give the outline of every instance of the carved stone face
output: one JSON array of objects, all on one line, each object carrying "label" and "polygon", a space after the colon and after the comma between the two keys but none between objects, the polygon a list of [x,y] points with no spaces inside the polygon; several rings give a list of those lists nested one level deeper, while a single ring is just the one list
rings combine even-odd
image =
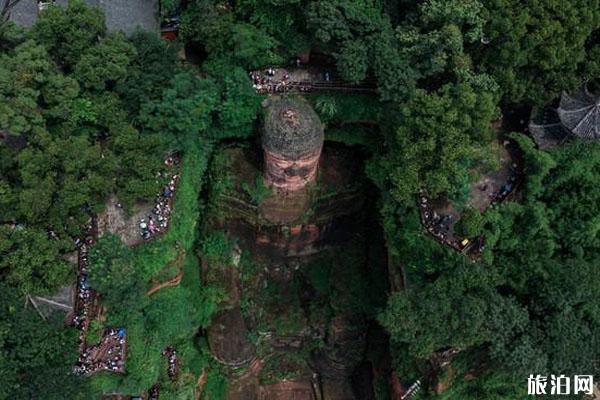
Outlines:
[{"label": "carved stone face", "polygon": [[320,153],[320,149],[314,153],[297,160],[290,160],[281,155],[265,150],[265,177],[268,183],[278,188],[290,191],[299,189],[315,179]]},{"label": "carved stone face", "polygon": [[264,172],[266,182],[278,189],[288,192],[300,189],[315,179],[319,159],[324,141],[324,135],[323,126],[318,116],[309,103],[300,99],[295,99],[275,97],[270,99],[265,105],[267,107],[263,122],[263,130],[262,145],[264,152],[265,168]]},{"label": "carved stone face", "polygon": [[301,178],[305,179],[309,179],[311,171],[309,166],[302,167],[299,163],[295,162],[289,167],[284,169],[284,171],[286,178],[292,178],[296,176],[298,176]]}]

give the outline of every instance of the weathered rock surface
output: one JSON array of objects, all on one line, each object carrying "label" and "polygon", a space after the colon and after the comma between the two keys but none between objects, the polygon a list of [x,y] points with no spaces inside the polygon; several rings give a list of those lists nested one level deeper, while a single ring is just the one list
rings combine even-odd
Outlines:
[{"label": "weathered rock surface", "polygon": [[[360,307],[355,307],[356,296],[361,296],[361,290],[347,286],[361,280],[361,268],[365,255],[364,239],[363,190],[359,165],[348,148],[325,148],[319,160],[318,172],[314,181],[294,190],[275,190],[258,203],[248,190],[248,186],[260,172],[257,159],[248,149],[225,149],[229,164],[228,171],[219,170],[220,174],[229,174],[231,184],[228,190],[218,192],[213,203],[216,217],[210,229],[224,231],[254,263],[249,267],[242,262],[237,266],[210,265],[215,280],[224,284],[228,297],[215,317],[208,333],[209,344],[214,357],[225,365],[242,367],[244,372],[231,368],[228,400],[321,400],[326,399],[357,400],[361,397],[353,391],[352,376],[362,361],[365,349],[364,320]],[[335,255],[356,252],[355,265],[350,265]],[[313,274],[323,274],[328,288],[316,287]],[[251,344],[247,337],[254,337]]]},{"label": "weathered rock surface", "polygon": [[266,101],[266,110],[263,125],[263,138],[262,143],[265,164],[264,173],[267,183],[284,192],[291,192],[301,189],[315,180],[324,139],[323,126],[314,110],[306,101],[299,99],[283,98],[274,96]]}]

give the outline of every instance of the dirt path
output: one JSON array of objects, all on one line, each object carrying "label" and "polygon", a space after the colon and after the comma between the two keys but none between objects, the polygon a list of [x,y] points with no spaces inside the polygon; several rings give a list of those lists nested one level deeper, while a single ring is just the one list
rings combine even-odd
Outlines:
[{"label": "dirt path", "polygon": [[152,278],[151,282],[153,285],[145,295],[150,296],[162,289],[166,287],[170,287],[179,285],[183,277],[183,263],[186,253],[184,249],[180,249],[176,258],[172,261],[167,264],[162,270],[157,273],[157,276],[161,276],[159,274],[168,272],[171,268],[175,267],[179,271],[176,276],[164,282],[158,282],[158,278],[156,277]]},{"label": "dirt path", "polygon": [[145,295],[150,296],[162,289],[167,287],[178,286],[181,281],[184,273],[181,270],[175,277],[170,280],[157,285],[157,286],[152,287]]},{"label": "dirt path", "polygon": [[199,377],[196,385],[195,400],[200,400],[201,394],[202,396],[204,386],[206,383],[208,379],[208,372],[206,368],[203,368],[202,371],[201,375]]}]

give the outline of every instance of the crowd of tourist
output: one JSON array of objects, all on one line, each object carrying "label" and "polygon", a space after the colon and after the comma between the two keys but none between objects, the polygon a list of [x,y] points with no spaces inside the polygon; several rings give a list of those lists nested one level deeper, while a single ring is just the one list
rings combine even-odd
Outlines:
[{"label": "crowd of tourist", "polygon": [[158,383],[156,384],[154,384],[150,389],[148,393],[148,399],[151,400],[159,400],[160,386]]},{"label": "crowd of tourist", "polygon": [[482,237],[472,240],[474,238],[459,238],[454,236],[453,227],[457,221],[455,215],[451,214],[440,215],[434,208],[428,198],[421,192],[419,196],[419,205],[421,213],[421,217],[422,223],[429,233],[440,243],[447,245],[464,254],[467,254],[472,257],[476,257],[484,250],[484,242]]},{"label": "crowd of tourist", "polygon": [[[422,223],[429,233],[440,242],[448,245],[460,251],[466,251],[471,244],[470,238],[455,238],[452,229],[453,225],[457,222],[453,214],[440,215],[434,208],[423,190],[419,195],[419,205]],[[514,192],[519,183],[520,175],[514,163],[506,182],[497,192],[490,194],[491,201],[491,205],[498,204],[506,200],[509,195]],[[483,241],[479,241],[479,246],[476,250],[480,253],[483,249]]]},{"label": "crowd of tourist", "polygon": [[[312,90],[315,83],[310,81],[296,81],[291,79],[290,74],[287,70],[280,68],[268,68],[263,70],[249,72],[255,91],[259,94],[286,93],[292,90],[302,92],[308,92]],[[326,72],[324,76],[325,83],[330,80],[330,73]]]},{"label": "crowd of tourist", "polygon": [[360,91],[367,91],[371,92],[376,90],[376,86],[371,82],[351,83],[333,79],[334,75],[331,71],[327,70],[317,73],[313,71],[309,78],[304,74],[302,79],[298,81],[298,76],[293,77],[294,72],[291,73],[287,70],[283,68],[274,68],[270,67],[265,69],[249,72],[253,87],[258,94],[264,94],[285,93],[290,91],[305,92],[327,90]]},{"label": "crowd of tourist", "polygon": [[80,375],[88,375],[103,370],[115,372],[124,372],[125,355],[126,345],[126,332],[124,328],[109,328],[105,330],[100,343],[83,349],[80,353],[78,361],[74,367],[74,373]]},{"label": "crowd of tourist", "polygon": [[169,378],[173,381],[175,381],[177,377],[178,367],[178,363],[176,350],[171,346],[165,348],[162,354],[167,357],[168,363],[168,370],[167,370]]},{"label": "crowd of tourist", "polygon": [[93,312],[96,294],[90,287],[88,282],[89,264],[89,248],[94,244],[93,223],[87,227],[85,239],[76,239],[75,244],[78,249],[78,269],[75,302],[75,309],[72,321],[75,327],[80,330],[79,337],[79,358],[73,369],[74,373],[78,375],[87,375],[102,370],[124,372],[125,350],[125,328],[110,328],[105,330],[99,344],[87,346],[86,338]]},{"label": "crowd of tourist", "polygon": [[458,247],[456,243],[449,239],[451,227],[454,221],[454,216],[450,214],[446,215],[441,215],[436,212],[429,200],[422,191],[419,197],[419,205],[423,224],[430,234],[435,237],[439,241],[445,243],[454,247]]},{"label": "crowd of tourist", "polygon": [[88,284],[89,261],[88,256],[88,251],[89,245],[93,243],[93,239],[89,236],[84,242],[77,238],[76,243],[78,246],[78,270],[75,305],[75,311],[72,321],[75,326],[83,332],[87,330],[89,323],[89,318],[95,294],[90,288]]},{"label": "crowd of tourist", "polygon": [[506,183],[502,186],[498,192],[494,194],[494,197],[491,204],[497,204],[502,202],[515,190],[518,185],[521,176],[517,169],[515,163],[511,168],[510,174],[508,178]]},{"label": "crowd of tourist", "polygon": [[412,399],[414,395],[415,395],[420,391],[421,387],[421,382],[422,381],[418,380],[413,383],[401,397],[400,400],[408,400]]},{"label": "crowd of tourist", "polygon": [[[93,223],[87,227],[85,239],[75,238],[75,244],[78,250],[78,269],[75,299],[75,309],[72,321],[75,327],[80,330],[79,359],[73,369],[74,373],[80,375],[88,375],[103,370],[117,372],[124,372],[126,343],[125,328],[109,328],[104,331],[100,343],[90,346],[86,346],[86,337],[92,316],[96,294],[90,287],[88,282],[89,264],[88,252],[90,247],[94,243],[93,228]],[[141,236],[145,239],[149,239],[167,229],[174,195],[179,177],[176,173],[163,172],[157,174],[157,178],[166,177],[168,182],[157,197],[156,202],[150,215],[140,221]],[[169,346],[163,354],[169,359],[169,377],[174,380],[177,373],[177,360],[176,351]],[[165,160],[165,165],[169,170],[177,164],[177,159],[171,156]],[[151,389],[150,398],[158,398],[158,385]]]},{"label": "crowd of tourist", "polygon": [[290,81],[290,75],[286,70],[273,68],[268,68],[264,70],[249,72],[253,83],[253,87],[259,94],[276,93],[283,93],[295,88],[301,91],[305,91],[304,89],[308,90],[309,86],[308,83],[294,82]]},{"label": "crowd of tourist", "polygon": [[[162,233],[167,229],[172,208],[172,202],[173,198],[179,178],[179,175],[175,173],[162,173],[158,172],[157,178],[168,177],[168,184],[164,186],[161,192],[157,195],[154,207],[149,215],[145,218],[140,219],[139,223],[140,233],[141,237],[146,240],[150,239],[156,235]],[[172,157],[168,157],[164,163],[170,168],[177,163],[176,159]]]}]

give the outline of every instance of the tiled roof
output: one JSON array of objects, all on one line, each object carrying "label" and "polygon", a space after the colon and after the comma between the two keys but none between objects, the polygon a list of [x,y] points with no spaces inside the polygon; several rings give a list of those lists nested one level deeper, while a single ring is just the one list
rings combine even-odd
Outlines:
[{"label": "tiled roof", "polygon": [[[107,28],[113,31],[122,31],[127,34],[130,34],[138,28],[150,31],[158,31],[159,27],[158,16],[158,0],[85,0],[89,5],[98,7],[105,12]],[[21,0],[14,8],[11,12],[10,19],[19,25],[30,26],[34,24],[37,19],[38,13],[38,9],[37,0]],[[63,6],[67,4],[69,0],[58,0],[54,3]]]},{"label": "tiled roof", "polygon": [[22,0],[14,6],[10,12],[9,19],[15,22],[16,24],[28,27],[34,24],[37,18],[38,10],[37,0]]},{"label": "tiled roof", "polygon": [[583,139],[600,139],[600,97],[589,92],[583,87],[582,89],[572,94],[564,92],[561,98],[558,114],[563,125],[574,135]]},{"label": "tiled roof", "polygon": [[158,0],[87,0],[91,3],[97,3],[98,6],[105,11],[106,17],[107,29],[116,31],[120,30],[129,35],[138,28],[149,31],[158,31],[159,27],[158,18]]}]

